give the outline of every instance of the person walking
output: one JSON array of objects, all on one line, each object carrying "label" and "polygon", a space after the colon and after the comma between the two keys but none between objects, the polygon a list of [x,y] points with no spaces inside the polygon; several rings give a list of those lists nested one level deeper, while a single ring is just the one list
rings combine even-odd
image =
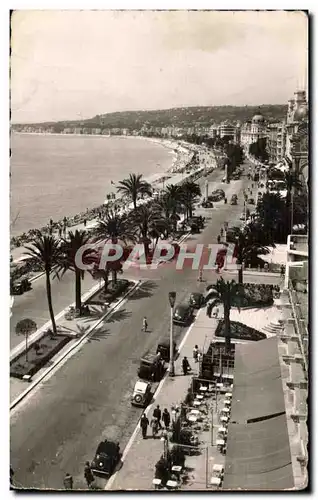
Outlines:
[{"label": "person walking", "polygon": [[87,222],[86,218],[84,218],[83,224],[84,222],[84,226],[86,229]]},{"label": "person walking", "polygon": [[85,464],[84,473],[84,477],[86,481],[88,488],[90,488],[95,479],[91,469],[91,467],[88,461]]},{"label": "person walking", "polygon": [[60,239],[62,236],[62,228],[60,225],[58,229],[58,235]]},{"label": "person walking", "polygon": [[208,302],[206,310],[206,313],[209,318],[211,318],[212,310],[212,303],[210,302]]},{"label": "person walking", "polygon": [[171,418],[169,413],[167,409],[168,408],[165,408],[162,414],[162,420],[164,423],[166,429],[168,429],[170,425]]},{"label": "person walking", "polygon": [[66,473],[66,474],[63,481],[65,489],[69,489],[72,490],[73,488],[73,477],[68,473]]},{"label": "person walking", "polygon": [[219,234],[217,237],[217,243],[219,244],[221,240],[221,236]]},{"label": "person walking", "polygon": [[282,263],[280,270],[280,276],[283,278],[285,274],[285,267]]},{"label": "person walking", "polygon": [[143,323],[142,330],[146,332],[148,328],[148,324],[147,319],[145,316],[143,319]]},{"label": "person walking", "polygon": [[158,404],[157,406],[153,412],[153,416],[156,420],[157,418],[159,428],[160,428],[161,431],[162,427],[160,420],[161,422],[161,417],[162,413],[161,412],[160,407]]},{"label": "person walking", "polygon": [[149,421],[146,415],[144,414],[143,414],[140,420],[140,427],[142,431],[142,435],[143,439],[146,439],[147,435],[147,430],[149,423]]},{"label": "person walking", "polygon": [[193,349],[193,356],[194,362],[197,362],[198,360],[198,354],[199,352],[198,345],[194,345],[196,346]]},{"label": "person walking", "polygon": [[183,374],[185,375],[189,374],[188,373],[191,369],[190,364],[189,366],[189,362],[186,356],[185,356],[182,361],[182,366]]}]

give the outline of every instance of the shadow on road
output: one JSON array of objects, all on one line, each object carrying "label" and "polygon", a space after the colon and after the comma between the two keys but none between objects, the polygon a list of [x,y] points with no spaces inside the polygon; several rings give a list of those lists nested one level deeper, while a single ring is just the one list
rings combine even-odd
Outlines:
[{"label": "shadow on road", "polygon": [[131,312],[126,310],[127,309],[122,309],[124,310],[119,310],[113,313],[107,318],[106,323],[114,323],[114,322],[123,320],[128,319],[131,315],[132,314]]},{"label": "shadow on road", "polygon": [[102,327],[95,329],[88,337],[88,338],[87,342],[96,341],[100,342],[100,341],[105,339],[109,336],[111,332],[103,327]]},{"label": "shadow on road", "polygon": [[129,301],[141,299],[150,297],[158,286],[155,282],[151,281],[149,281],[142,283],[142,285],[129,297]]}]

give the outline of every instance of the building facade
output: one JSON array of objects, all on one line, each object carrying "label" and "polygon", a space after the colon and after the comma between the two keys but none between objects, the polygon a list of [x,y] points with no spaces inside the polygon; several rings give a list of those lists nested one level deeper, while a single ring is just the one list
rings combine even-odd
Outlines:
[{"label": "building facade", "polygon": [[240,139],[241,145],[245,148],[243,149],[248,149],[250,144],[257,142],[260,138],[266,138],[268,135],[268,131],[266,122],[264,116],[259,113],[254,116],[251,121],[247,121],[243,125],[241,129]]},{"label": "building facade", "polygon": [[285,155],[286,139],[286,125],[284,121],[282,122],[274,123],[269,125],[268,128],[267,145],[267,149],[269,156],[269,162],[277,163],[281,161]]}]

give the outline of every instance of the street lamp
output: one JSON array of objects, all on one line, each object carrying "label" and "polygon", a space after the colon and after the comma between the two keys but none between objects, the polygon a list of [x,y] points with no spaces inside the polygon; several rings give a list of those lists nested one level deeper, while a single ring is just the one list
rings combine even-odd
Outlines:
[{"label": "street lamp", "polygon": [[175,374],[174,363],[174,358],[173,337],[173,316],[174,308],[176,297],[176,292],[172,291],[173,292],[169,292],[169,300],[171,313],[170,324],[170,355],[169,370],[169,374],[172,378]]}]

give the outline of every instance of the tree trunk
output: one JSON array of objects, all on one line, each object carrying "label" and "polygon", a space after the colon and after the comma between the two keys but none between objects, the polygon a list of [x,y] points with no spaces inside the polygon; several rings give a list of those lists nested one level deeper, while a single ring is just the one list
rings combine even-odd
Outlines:
[{"label": "tree trunk", "polygon": [[76,270],[75,273],[75,308],[81,312],[81,276],[80,272]]},{"label": "tree trunk", "polygon": [[108,281],[109,283],[108,275],[109,277],[108,272],[105,272],[104,275],[104,293],[107,293],[108,287]]},{"label": "tree trunk", "polygon": [[134,197],[133,200],[134,209],[136,210],[137,206],[137,197]]},{"label": "tree trunk", "polygon": [[57,332],[52,303],[51,285],[50,280],[50,275],[49,271],[46,271],[46,286],[47,296],[49,311],[50,318],[52,326],[53,333],[55,336]]},{"label": "tree trunk", "polygon": [[118,271],[114,270],[112,272],[112,279],[115,285],[117,282],[117,272]]},{"label": "tree trunk", "polygon": [[224,318],[225,338],[225,342],[226,352],[228,352],[229,354],[231,347],[231,338],[230,319],[230,307],[228,304],[224,304]]}]

